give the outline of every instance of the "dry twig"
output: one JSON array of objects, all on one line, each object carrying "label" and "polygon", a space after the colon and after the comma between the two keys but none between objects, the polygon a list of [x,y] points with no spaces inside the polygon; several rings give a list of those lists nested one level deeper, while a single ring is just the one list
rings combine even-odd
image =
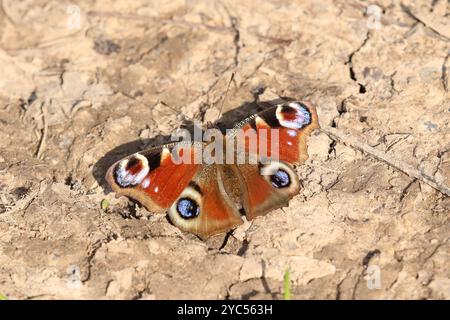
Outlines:
[{"label": "dry twig", "polygon": [[48,126],[46,118],[46,111],[45,102],[42,102],[41,106],[41,110],[43,119],[43,127],[40,140],[39,143],[38,148],[35,155],[37,157],[35,158],[41,159],[42,153],[45,148],[47,136],[48,134]]},{"label": "dry twig", "polygon": [[320,130],[334,139],[339,141],[352,148],[357,149],[371,156],[376,159],[384,162],[390,166],[395,168],[411,177],[416,179],[430,186],[445,195],[450,196],[450,188],[432,177],[416,169],[412,166],[385,153],[364,143],[349,135],[331,127],[327,127]]}]

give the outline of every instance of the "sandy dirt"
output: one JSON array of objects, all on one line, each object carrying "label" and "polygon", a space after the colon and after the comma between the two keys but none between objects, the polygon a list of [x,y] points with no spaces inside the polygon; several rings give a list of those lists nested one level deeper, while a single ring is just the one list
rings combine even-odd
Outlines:
[{"label": "sandy dirt", "polygon": [[[450,6],[447,1],[375,1],[375,6],[365,1],[193,1],[93,1],[2,0],[0,14],[0,293],[11,299],[93,298],[98,299],[283,299],[283,275],[289,269],[294,299],[450,299],[450,198],[426,184],[317,130],[309,141],[309,160],[297,168],[303,188],[286,207],[243,225],[228,235],[219,235],[203,241],[172,226],[164,215],[155,215],[125,198],[115,199],[103,179],[109,164],[131,153],[162,142],[189,117],[206,123],[215,120],[232,72],[236,73],[224,106],[225,111],[236,109],[251,111],[246,103],[282,96],[311,100],[317,107],[322,128],[332,127],[410,166],[446,186],[450,186]],[[99,203],[107,198],[110,206],[103,211]]]}]

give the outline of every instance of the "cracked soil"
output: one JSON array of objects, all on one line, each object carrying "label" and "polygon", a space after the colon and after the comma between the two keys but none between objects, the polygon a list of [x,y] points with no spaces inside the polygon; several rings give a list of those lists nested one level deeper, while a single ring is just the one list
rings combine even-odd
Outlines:
[{"label": "cracked soil", "polygon": [[[381,0],[369,11],[370,1],[230,1],[94,1],[2,0],[0,12],[0,293],[11,299],[85,299],[282,299],[284,272],[290,270],[293,299],[450,299],[450,197],[409,175],[317,130],[309,140],[309,160],[297,168],[303,188],[286,208],[275,210],[228,233],[203,241],[172,226],[163,215],[155,215],[125,198],[115,199],[103,179],[109,164],[131,153],[162,142],[187,119],[215,121],[232,72],[236,73],[224,104],[225,115],[237,108],[244,113],[252,112],[250,102],[286,96],[309,100],[317,106],[321,126],[334,128],[406,164],[446,186],[450,186],[450,4],[444,0],[409,1]],[[368,270],[379,269],[380,285],[375,288],[368,285]],[[110,203],[106,211],[99,205],[104,198]]]}]

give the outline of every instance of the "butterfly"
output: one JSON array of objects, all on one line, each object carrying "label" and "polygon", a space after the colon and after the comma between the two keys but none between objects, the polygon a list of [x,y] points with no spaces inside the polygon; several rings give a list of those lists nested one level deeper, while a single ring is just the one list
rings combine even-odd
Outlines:
[{"label": "butterfly", "polygon": [[[290,199],[300,192],[300,180],[293,166],[304,163],[308,157],[307,150],[307,139],[311,132],[319,127],[316,109],[311,103],[291,100],[278,103],[239,122],[231,131],[221,135],[225,145],[236,135],[236,131],[245,133],[253,132],[257,142],[256,147],[246,140],[239,152],[235,146],[231,154],[236,156],[244,154],[246,160],[253,156],[254,162],[206,163],[202,161],[188,161],[180,162],[176,155],[193,160],[202,156],[202,150],[211,145],[212,141],[203,141],[199,143],[183,144],[182,148],[176,143],[161,145],[133,154],[113,164],[107,171],[106,180],[118,197],[126,196],[138,201],[151,212],[160,213],[167,211],[170,221],[181,230],[193,233],[203,239],[213,235],[229,231],[243,223],[241,211],[249,221],[274,209],[287,206]],[[278,152],[276,156],[266,150],[263,157],[260,146],[273,144],[272,138],[276,131]]]}]

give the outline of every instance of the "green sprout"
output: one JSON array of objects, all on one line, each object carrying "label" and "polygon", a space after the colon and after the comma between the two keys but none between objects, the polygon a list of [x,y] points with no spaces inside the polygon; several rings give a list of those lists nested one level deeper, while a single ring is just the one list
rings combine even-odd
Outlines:
[{"label": "green sprout", "polygon": [[101,208],[105,213],[108,210],[109,206],[109,201],[107,199],[103,199],[101,202]]},{"label": "green sprout", "polygon": [[7,297],[5,295],[1,294],[0,295],[0,300],[7,300]]},{"label": "green sprout", "polygon": [[291,289],[290,272],[287,268],[284,274],[284,300],[291,300]]}]

